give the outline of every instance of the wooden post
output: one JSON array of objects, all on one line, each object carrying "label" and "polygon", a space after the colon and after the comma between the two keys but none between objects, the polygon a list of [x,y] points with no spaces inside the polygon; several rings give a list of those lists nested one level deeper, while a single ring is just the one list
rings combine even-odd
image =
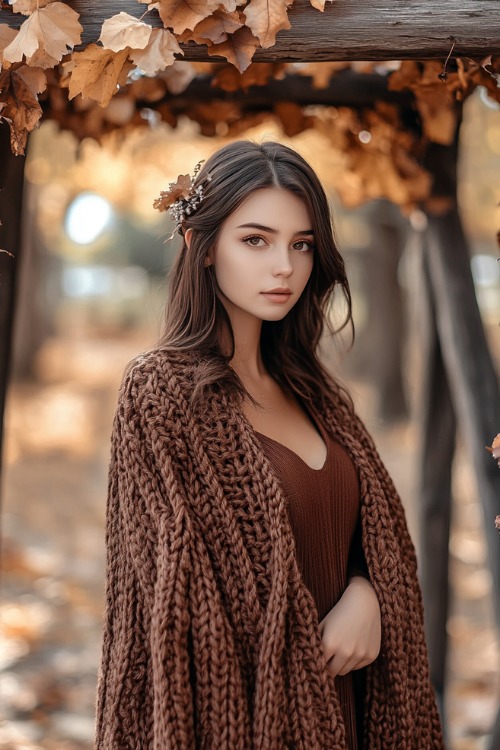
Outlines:
[{"label": "wooden post", "polygon": [[452,499],[451,488],[452,462],[455,447],[456,421],[436,325],[436,302],[431,280],[428,259],[428,248],[422,246],[421,269],[419,296],[420,349],[423,361],[420,405],[421,409],[420,436],[420,473],[418,493],[419,505],[419,567],[424,599],[426,636],[429,650],[431,676],[442,718],[446,736],[447,725],[444,707],[445,682],[448,646],[447,627],[449,592],[449,543]]},{"label": "wooden post", "polygon": [[[492,593],[496,623],[500,632],[500,558],[495,516],[500,513],[500,472],[484,447],[490,444],[500,425],[500,394],[498,380],[490,354],[476,299],[467,243],[456,204],[456,186],[457,140],[449,148],[432,143],[426,155],[426,166],[434,174],[436,195],[453,198],[453,207],[441,216],[429,215],[425,246],[425,254],[434,304],[439,344],[451,391],[453,406],[463,433],[465,442],[474,467],[479,495],[482,504],[489,565],[492,577]],[[432,504],[443,541],[446,523],[446,501],[435,498]],[[490,747],[495,750],[500,732],[500,711],[497,716]],[[433,563],[423,582],[423,588],[432,590],[435,569]],[[443,613],[435,622],[436,632],[430,639],[438,642]],[[427,455],[432,454],[432,446],[428,445]],[[450,448],[444,444],[445,456]],[[434,450],[443,450],[437,444]],[[432,509],[429,500],[428,512]]]},{"label": "wooden post", "polygon": [[24,177],[25,157],[13,156],[11,152],[9,128],[7,124],[0,124],[0,215],[2,223],[0,227],[0,248],[11,253],[13,257],[4,252],[0,252],[0,416],[0,479],[2,464],[3,424],[7,387],[10,369],[10,359],[12,344],[18,272],[21,246],[21,213]]}]

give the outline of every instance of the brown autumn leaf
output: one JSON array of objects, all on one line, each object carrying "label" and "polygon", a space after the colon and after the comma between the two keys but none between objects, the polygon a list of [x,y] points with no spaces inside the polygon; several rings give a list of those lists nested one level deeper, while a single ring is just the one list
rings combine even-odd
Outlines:
[{"label": "brown autumn leaf", "polygon": [[233,33],[244,25],[238,13],[234,11],[230,13],[223,10],[217,10],[210,16],[199,22],[192,31],[186,30],[178,39],[183,42],[192,41],[198,44],[219,44],[227,40],[229,35]]},{"label": "brown autumn leaf", "polygon": [[55,1],[56,0],[14,0],[14,2],[11,2],[12,9],[14,13],[20,13],[24,15],[29,15],[37,10],[42,8]]},{"label": "brown autumn leaf", "polygon": [[211,87],[216,88],[220,88],[226,91],[248,90],[250,86],[265,86],[271,78],[276,79],[283,79],[285,63],[252,63],[241,75],[231,64],[223,65],[213,76],[211,82]]},{"label": "brown autumn leaf", "polygon": [[17,35],[13,40],[4,50],[4,60],[11,62],[20,62],[25,55],[27,63],[31,65],[31,59],[38,50],[42,50],[52,58],[59,62],[68,49],[80,43],[83,29],[78,21],[79,15],[67,5],[61,2],[54,2],[44,8],[34,11],[22,24]]},{"label": "brown autumn leaf", "polygon": [[61,85],[69,85],[69,98],[73,99],[77,94],[81,94],[96,101],[103,107],[107,105],[117,90],[117,86],[125,83],[127,74],[134,65],[127,61],[129,47],[117,53],[100,47],[96,44],[89,44],[83,52],[73,53],[71,61],[63,65],[69,76],[61,81]]},{"label": "brown autumn leaf", "polygon": [[[12,42],[18,33],[18,31],[10,28],[7,24],[0,24],[0,72],[3,66],[2,64],[3,52],[6,47]],[[9,63],[6,64],[9,65]]]},{"label": "brown autumn leaf", "polygon": [[194,67],[191,63],[182,61],[175,61],[172,65],[159,73],[157,77],[161,79],[165,84],[168,91],[172,94],[179,94],[186,90],[192,81],[196,76],[196,71]]},{"label": "brown autumn leaf", "polygon": [[220,44],[209,46],[207,50],[210,56],[220,56],[224,57],[242,73],[247,69],[250,64],[256,49],[259,45],[258,39],[252,33],[248,27],[244,26],[228,37],[228,39]]},{"label": "brown autumn leaf", "polygon": [[332,76],[338,72],[350,67],[350,63],[346,62],[322,62],[318,63],[305,63],[300,65],[300,67],[293,69],[293,73],[312,78],[312,85],[314,89],[323,89],[329,86]]},{"label": "brown autumn leaf", "polygon": [[315,117],[305,115],[302,108],[297,103],[286,101],[282,101],[275,104],[273,108],[275,115],[281,122],[284,131],[287,137],[292,137],[300,133],[309,128],[314,126],[315,122]]},{"label": "brown autumn leaf", "polygon": [[237,103],[219,100],[212,100],[211,102],[205,103],[200,102],[190,107],[186,113],[188,117],[199,124],[201,134],[209,137],[217,135],[224,135],[231,123],[238,121],[241,117],[241,108]]},{"label": "brown autumn leaf", "polygon": [[291,3],[286,0],[250,0],[243,10],[247,22],[247,26],[258,39],[263,48],[268,48],[274,45],[276,41],[276,35],[280,30],[289,29],[291,25],[288,17],[287,8]]},{"label": "brown autumn leaf", "polygon": [[166,29],[162,29],[158,28],[153,30],[149,41],[147,45],[144,49],[137,50],[133,49],[130,53],[130,57],[134,64],[142,70],[146,75],[153,76],[158,72],[173,64],[175,60],[175,54],[184,54],[173,34]]},{"label": "brown autumn leaf", "polygon": [[17,64],[0,72],[0,90],[2,94],[2,107],[0,111],[0,119],[4,119],[9,123],[11,134],[11,147],[14,154],[19,155],[24,154],[28,134],[37,126],[42,115],[42,111],[37,95],[45,90],[47,82],[44,71],[40,69]]},{"label": "brown autumn leaf", "polygon": [[325,4],[326,0],[310,0],[310,2],[311,6],[318,10],[322,12],[324,12]]},{"label": "brown autumn leaf", "polygon": [[191,178],[189,174],[184,175],[180,175],[175,183],[170,183],[168,190],[160,192],[160,197],[154,200],[153,207],[161,211],[166,211],[174,202],[180,198],[187,198],[191,189]]},{"label": "brown autumn leaf", "polygon": [[458,113],[453,101],[450,101],[449,96],[445,92],[431,91],[420,90],[416,92],[416,100],[417,108],[421,116],[424,134],[432,141],[444,145],[449,145],[453,142],[456,129]]},{"label": "brown autumn leaf", "polygon": [[148,24],[141,21],[125,12],[121,12],[109,18],[103,22],[99,39],[105,49],[109,49],[115,52],[119,52],[128,47],[135,49],[144,49],[148,44],[152,31],[152,27]]},{"label": "brown autumn leaf", "polygon": [[211,15],[219,6],[219,0],[159,0],[158,7],[158,11],[165,27],[170,28],[177,34],[181,34],[187,29],[193,30],[199,22]]},{"label": "brown autumn leaf", "polygon": [[500,466],[500,433],[497,434],[492,443],[491,447],[487,446],[487,450],[491,453],[493,458],[497,461],[499,468]]}]

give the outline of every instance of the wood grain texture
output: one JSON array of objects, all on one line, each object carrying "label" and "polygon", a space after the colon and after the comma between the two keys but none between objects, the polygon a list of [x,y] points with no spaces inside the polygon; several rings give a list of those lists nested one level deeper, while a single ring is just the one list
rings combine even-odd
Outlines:
[{"label": "wood grain texture", "polygon": [[[291,29],[279,32],[275,46],[267,50],[257,49],[254,61],[308,61],[418,59],[446,56],[455,40],[454,55],[479,57],[488,54],[500,54],[500,0],[406,0],[335,0],[321,13],[310,6],[309,0],[297,0],[290,11]],[[82,40],[85,44],[97,41],[103,20],[122,10],[140,18],[146,8],[135,0],[74,0],[70,5],[81,14],[80,21],[84,28]],[[202,61],[218,59],[208,57],[205,46],[184,45],[185,59]],[[18,28],[24,17],[0,9],[0,22]],[[148,16],[151,25],[158,26],[162,23],[155,11]]]}]

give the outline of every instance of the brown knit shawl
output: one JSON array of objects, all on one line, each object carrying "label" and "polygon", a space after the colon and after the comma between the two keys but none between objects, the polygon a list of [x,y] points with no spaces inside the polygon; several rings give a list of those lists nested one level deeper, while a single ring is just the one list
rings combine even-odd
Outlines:
[{"label": "brown knit shawl", "polygon": [[[102,658],[98,689],[96,744],[97,750],[209,750],[321,750],[347,748],[340,706],[323,656],[315,603],[299,572],[284,498],[254,431],[234,399],[216,387],[199,408],[189,406],[197,364],[191,356],[155,351],[136,357],[123,380],[113,429],[106,530],[107,558],[106,606]],[[415,552],[407,530],[404,511],[396,491],[362,423],[333,388],[330,402],[316,404],[313,415],[347,449],[360,474],[363,544],[370,577],[381,606],[382,645],[379,657],[367,670],[364,747],[373,750],[422,750],[443,748],[440,724],[429,677]]]}]

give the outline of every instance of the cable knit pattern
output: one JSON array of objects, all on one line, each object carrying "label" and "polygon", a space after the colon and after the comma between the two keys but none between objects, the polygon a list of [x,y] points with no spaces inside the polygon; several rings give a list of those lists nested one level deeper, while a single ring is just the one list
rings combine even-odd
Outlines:
[{"label": "cable knit pattern", "polygon": [[[113,428],[106,529],[107,561],[106,608],[97,701],[96,750],[310,750],[347,750],[341,709],[333,679],[325,667],[315,603],[300,574],[285,499],[257,436],[234,399],[217,386],[196,410],[189,403],[196,376],[196,356],[155,350],[133,360],[123,380]],[[439,750],[444,748],[439,719],[429,678],[414,547],[408,533],[401,502],[366,430],[334,387],[329,401],[311,406],[312,417],[349,452],[360,478],[363,547],[370,578],[380,601],[382,616],[382,647],[379,657],[367,670],[364,747],[373,750]]]}]

